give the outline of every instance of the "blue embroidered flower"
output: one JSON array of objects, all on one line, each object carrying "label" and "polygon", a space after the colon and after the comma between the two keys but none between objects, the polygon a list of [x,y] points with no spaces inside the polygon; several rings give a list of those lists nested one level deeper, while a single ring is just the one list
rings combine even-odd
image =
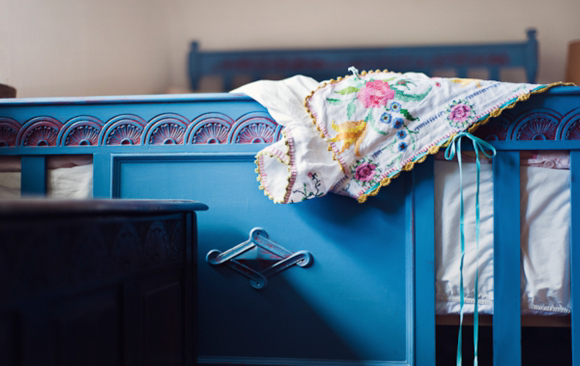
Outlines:
[{"label": "blue embroidered flower", "polygon": [[392,102],[390,106],[390,110],[395,112],[399,111],[402,107],[400,103],[396,102]]},{"label": "blue embroidered flower", "polygon": [[380,121],[383,123],[388,124],[390,123],[392,118],[390,114],[386,113],[383,113],[380,118]]},{"label": "blue embroidered flower", "polygon": [[396,118],[394,121],[393,127],[396,129],[397,129],[401,128],[404,124],[404,122],[402,118]]},{"label": "blue embroidered flower", "polygon": [[403,139],[407,136],[407,132],[404,130],[398,130],[396,134],[399,139]]},{"label": "blue embroidered flower", "polygon": [[403,142],[401,142],[398,146],[398,150],[401,151],[405,151],[407,149],[408,145],[407,143]]}]

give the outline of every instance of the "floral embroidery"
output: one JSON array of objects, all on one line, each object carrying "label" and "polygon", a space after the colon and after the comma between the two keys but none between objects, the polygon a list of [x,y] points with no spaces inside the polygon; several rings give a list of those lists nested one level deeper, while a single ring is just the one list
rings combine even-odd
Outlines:
[{"label": "floral embroidery", "polygon": [[376,165],[368,163],[365,163],[358,166],[355,172],[355,179],[356,179],[363,182],[368,182],[372,180],[373,174],[376,168]]},{"label": "floral embroidery", "polygon": [[314,191],[309,189],[308,185],[304,182],[303,190],[296,190],[292,191],[293,194],[297,193],[302,195],[301,201],[303,201],[311,198],[323,196],[327,192],[319,172],[313,171],[308,173],[308,176],[312,182],[314,187]]},{"label": "floral embroidery", "polygon": [[372,185],[376,184],[379,177],[381,173],[381,169],[377,165],[377,164],[366,158],[361,160],[351,168],[351,172],[354,180],[364,187],[367,185]]},{"label": "floral embroidery", "polygon": [[457,100],[452,102],[450,106],[447,109],[448,117],[448,121],[452,127],[463,128],[469,125],[471,117],[475,115],[475,111],[473,106],[469,104],[466,100]]},{"label": "floral embroidery", "polygon": [[391,111],[396,112],[400,110],[401,110],[402,107],[400,103],[398,102],[392,102],[389,108],[390,108]]},{"label": "floral embroidery", "polygon": [[334,142],[343,141],[343,145],[340,151],[340,153],[344,152],[347,149],[353,144],[355,145],[355,154],[359,157],[359,150],[361,142],[365,138],[366,134],[366,130],[367,124],[365,121],[351,122],[345,122],[340,125],[336,125],[333,121],[330,127],[338,133],[335,137],[329,139],[329,141]]},{"label": "floral embroidery", "polygon": [[[305,106],[321,138],[326,142],[329,153],[324,159],[332,159],[337,162],[343,175],[339,175],[336,167],[327,173],[336,181],[328,182],[330,191],[358,198],[359,202],[364,202],[368,196],[376,194],[381,186],[387,185],[403,171],[411,170],[417,164],[424,161],[427,156],[436,152],[449,141],[449,137],[472,126],[487,122],[491,114],[496,114],[522,100],[532,93],[543,91],[545,87],[528,84],[516,85],[522,89],[514,92],[514,85],[486,81],[434,78],[418,73],[403,74],[377,71],[358,74],[355,69],[354,75],[323,83],[306,98]],[[305,182],[311,191],[317,191],[305,175],[298,188]],[[297,193],[294,197],[299,201],[304,194]],[[321,156],[327,152],[320,149]],[[314,159],[319,157],[309,153]]]},{"label": "floral embroidery", "polygon": [[404,122],[402,118],[396,118],[393,124],[393,126],[395,129],[399,129],[404,126]]},{"label": "floral embroidery", "polygon": [[416,84],[412,81],[409,79],[401,79],[397,81],[396,85],[401,86],[403,86],[407,88],[408,89],[410,89],[409,84],[416,86]]},{"label": "floral embroidery", "polygon": [[390,123],[392,118],[391,115],[386,112],[381,115],[380,120],[383,123],[388,124]]},{"label": "floral embroidery", "polygon": [[362,89],[358,93],[357,99],[362,103],[365,108],[373,108],[378,107],[385,106],[389,100],[393,99],[395,95],[395,91],[390,88],[388,82],[380,80],[373,80],[366,83]]},{"label": "floral embroidery", "polygon": [[[408,94],[399,89],[392,87],[395,92],[395,98],[402,101],[403,102],[413,102],[411,101],[417,102],[421,101],[426,98],[431,91],[433,86],[429,86],[428,90],[423,93],[419,94]],[[408,90],[409,88],[407,84],[404,85]]]}]

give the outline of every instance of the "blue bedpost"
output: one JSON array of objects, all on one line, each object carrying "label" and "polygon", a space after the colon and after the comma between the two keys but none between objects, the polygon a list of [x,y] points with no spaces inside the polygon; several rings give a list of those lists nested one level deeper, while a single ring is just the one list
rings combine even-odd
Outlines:
[{"label": "blue bedpost", "polygon": [[201,55],[200,55],[198,42],[193,41],[191,44],[190,50],[188,58],[188,68],[190,81],[191,85],[191,89],[195,91],[199,89],[199,84],[201,77]]},{"label": "blue bedpost", "polygon": [[580,314],[576,311],[580,311],[580,280],[580,252],[580,235],[577,229],[572,228],[579,227],[580,219],[580,207],[577,202],[580,202],[580,178],[578,175],[580,172],[580,151],[573,149],[570,153],[570,199],[571,203],[570,244],[570,267],[571,327],[572,365],[576,366],[580,365]]},{"label": "blue bedpost", "polygon": [[520,184],[519,151],[499,151],[493,160],[494,198],[494,304],[493,327],[493,352],[494,366],[521,366],[521,307],[520,226]]},{"label": "blue bedpost", "polygon": [[47,192],[47,181],[46,160],[46,156],[21,156],[21,196],[46,196]]},{"label": "blue bedpost", "polygon": [[416,365],[435,366],[436,347],[435,306],[435,222],[434,218],[435,212],[434,199],[423,199],[427,197],[435,197],[434,174],[434,159],[431,155],[424,163],[417,165],[413,171],[414,199],[413,221],[415,248],[415,301],[416,305],[415,322],[416,326],[415,337],[415,349]]},{"label": "blue bedpost", "polygon": [[527,37],[528,39],[525,47],[526,49],[525,65],[526,77],[528,83],[536,83],[536,79],[538,66],[538,42],[536,36],[537,31],[534,29],[528,29],[527,32]]},{"label": "blue bedpost", "polygon": [[112,171],[111,164],[112,156],[107,153],[95,153],[93,156],[93,198],[113,198],[112,185]]}]

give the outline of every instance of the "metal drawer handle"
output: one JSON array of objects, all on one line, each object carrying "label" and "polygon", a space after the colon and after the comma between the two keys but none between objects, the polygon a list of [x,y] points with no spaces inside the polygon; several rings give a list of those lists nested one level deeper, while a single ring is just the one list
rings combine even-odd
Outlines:
[{"label": "metal drawer handle", "polygon": [[[234,247],[223,252],[214,249],[208,252],[206,256],[206,261],[212,265],[218,265],[225,264],[250,279],[250,285],[256,289],[262,289],[268,284],[267,278],[272,276],[294,265],[305,267],[309,266],[313,261],[313,257],[310,252],[304,250],[293,253],[270,239],[266,231],[261,228],[255,228],[250,231],[248,240]],[[261,248],[280,259],[269,267],[261,271],[256,270],[234,259],[240,255],[257,247]]]}]

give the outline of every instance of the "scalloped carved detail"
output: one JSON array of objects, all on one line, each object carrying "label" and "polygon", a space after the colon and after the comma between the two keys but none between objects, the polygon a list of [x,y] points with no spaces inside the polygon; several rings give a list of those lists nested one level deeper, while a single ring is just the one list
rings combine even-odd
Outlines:
[{"label": "scalloped carved detail", "polygon": [[182,245],[185,241],[184,237],[185,233],[183,223],[182,221],[177,221],[172,230],[171,237],[170,245],[168,249],[168,253],[170,258],[175,259],[179,258],[182,252]]},{"label": "scalloped carved detail", "polygon": [[186,134],[186,141],[190,144],[223,144],[228,143],[228,136],[232,126],[236,122],[228,116],[220,113],[207,113],[196,118],[190,125]]},{"label": "scalloped carved detail", "polygon": [[243,144],[270,143],[274,141],[275,130],[270,124],[257,122],[249,124],[239,129],[237,135],[235,135],[232,142],[234,143]]},{"label": "scalloped carved detail", "polygon": [[222,144],[227,143],[227,138],[229,133],[230,127],[221,123],[209,122],[210,123],[205,123],[198,128],[195,133],[192,137],[192,144]]},{"label": "scalloped carved detail", "polygon": [[573,122],[567,130],[564,139],[569,140],[580,140],[580,118]]},{"label": "scalloped carved detail", "polygon": [[175,123],[165,123],[158,126],[152,131],[151,135],[148,139],[148,143],[154,145],[166,145],[183,144],[184,137],[185,133],[185,128]]},{"label": "scalloped carved detail", "polygon": [[109,120],[99,138],[100,143],[103,145],[140,145],[144,127],[147,123],[140,117],[133,115],[120,115]]},{"label": "scalloped carved detail", "polygon": [[97,146],[99,143],[99,137],[104,123],[96,117],[88,116],[80,116],[70,119],[65,125],[58,136],[57,145],[62,146]]},{"label": "scalloped carved detail", "polygon": [[178,114],[174,114],[166,113],[158,116],[149,121],[144,134],[146,137],[145,143],[153,145],[172,145],[179,144],[179,145],[184,144],[185,134],[190,121],[184,117]]},{"label": "scalloped carved detail", "polygon": [[545,113],[535,113],[519,122],[514,131],[514,138],[517,140],[555,140],[557,135],[559,122],[560,119],[555,116]]},{"label": "scalloped carved detail", "polygon": [[270,143],[280,140],[283,126],[279,125],[265,112],[250,112],[235,120],[222,113],[204,113],[191,121],[181,115],[170,113],[161,114],[148,121],[136,115],[128,114],[119,115],[110,119],[105,123],[94,116],[78,116],[69,120],[64,124],[54,118],[41,116],[32,119],[22,126],[16,121],[9,118],[0,118],[0,147],[29,146],[100,146],[113,145],[117,146],[128,145],[197,144],[245,144]]},{"label": "scalloped carved detail", "polygon": [[57,139],[59,132],[62,127],[62,123],[59,121],[51,117],[37,117],[28,121],[20,130],[17,137],[17,145],[22,146],[34,146],[38,147],[45,146],[56,146]]},{"label": "scalloped carved detail", "polygon": [[141,141],[141,134],[143,130],[141,127],[130,124],[121,124],[113,129],[105,141],[105,145],[139,145]]},{"label": "scalloped carved detail", "polygon": [[18,122],[10,118],[0,118],[0,147],[11,147],[15,146],[17,138],[18,132],[21,126]]},{"label": "scalloped carved detail", "polygon": [[501,116],[499,117],[490,119],[487,123],[477,128],[475,135],[487,141],[498,141],[507,140],[510,126],[514,120],[507,116]]},{"label": "scalloped carved detail", "polygon": [[91,126],[78,126],[71,130],[71,133],[67,137],[64,142],[64,146],[94,146],[98,144],[98,137],[100,133],[100,129],[95,128]]},{"label": "scalloped carved detail", "polygon": [[580,140],[580,108],[577,108],[566,115],[561,124],[563,125],[562,134],[561,139],[566,140]]},{"label": "scalloped carved detail", "polygon": [[279,126],[275,121],[270,118],[268,114],[259,112],[255,112],[253,113],[249,113],[239,118],[236,122],[235,128],[231,131],[230,131],[229,143],[242,144],[271,143],[276,141],[277,130]]},{"label": "scalloped carved detail", "polygon": [[156,221],[151,224],[147,233],[145,240],[145,253],[148,263],[157,263],[162,261],[167,258],[170,244],[168,235],[164,225],[161,221]]},{"label": "scalloped carved detail", "polygon": [[56,146],[56,141],[58,133],[58,130],[49,126],[38,126],[29,130],[29,132],[22,141],[22,146]]}]

